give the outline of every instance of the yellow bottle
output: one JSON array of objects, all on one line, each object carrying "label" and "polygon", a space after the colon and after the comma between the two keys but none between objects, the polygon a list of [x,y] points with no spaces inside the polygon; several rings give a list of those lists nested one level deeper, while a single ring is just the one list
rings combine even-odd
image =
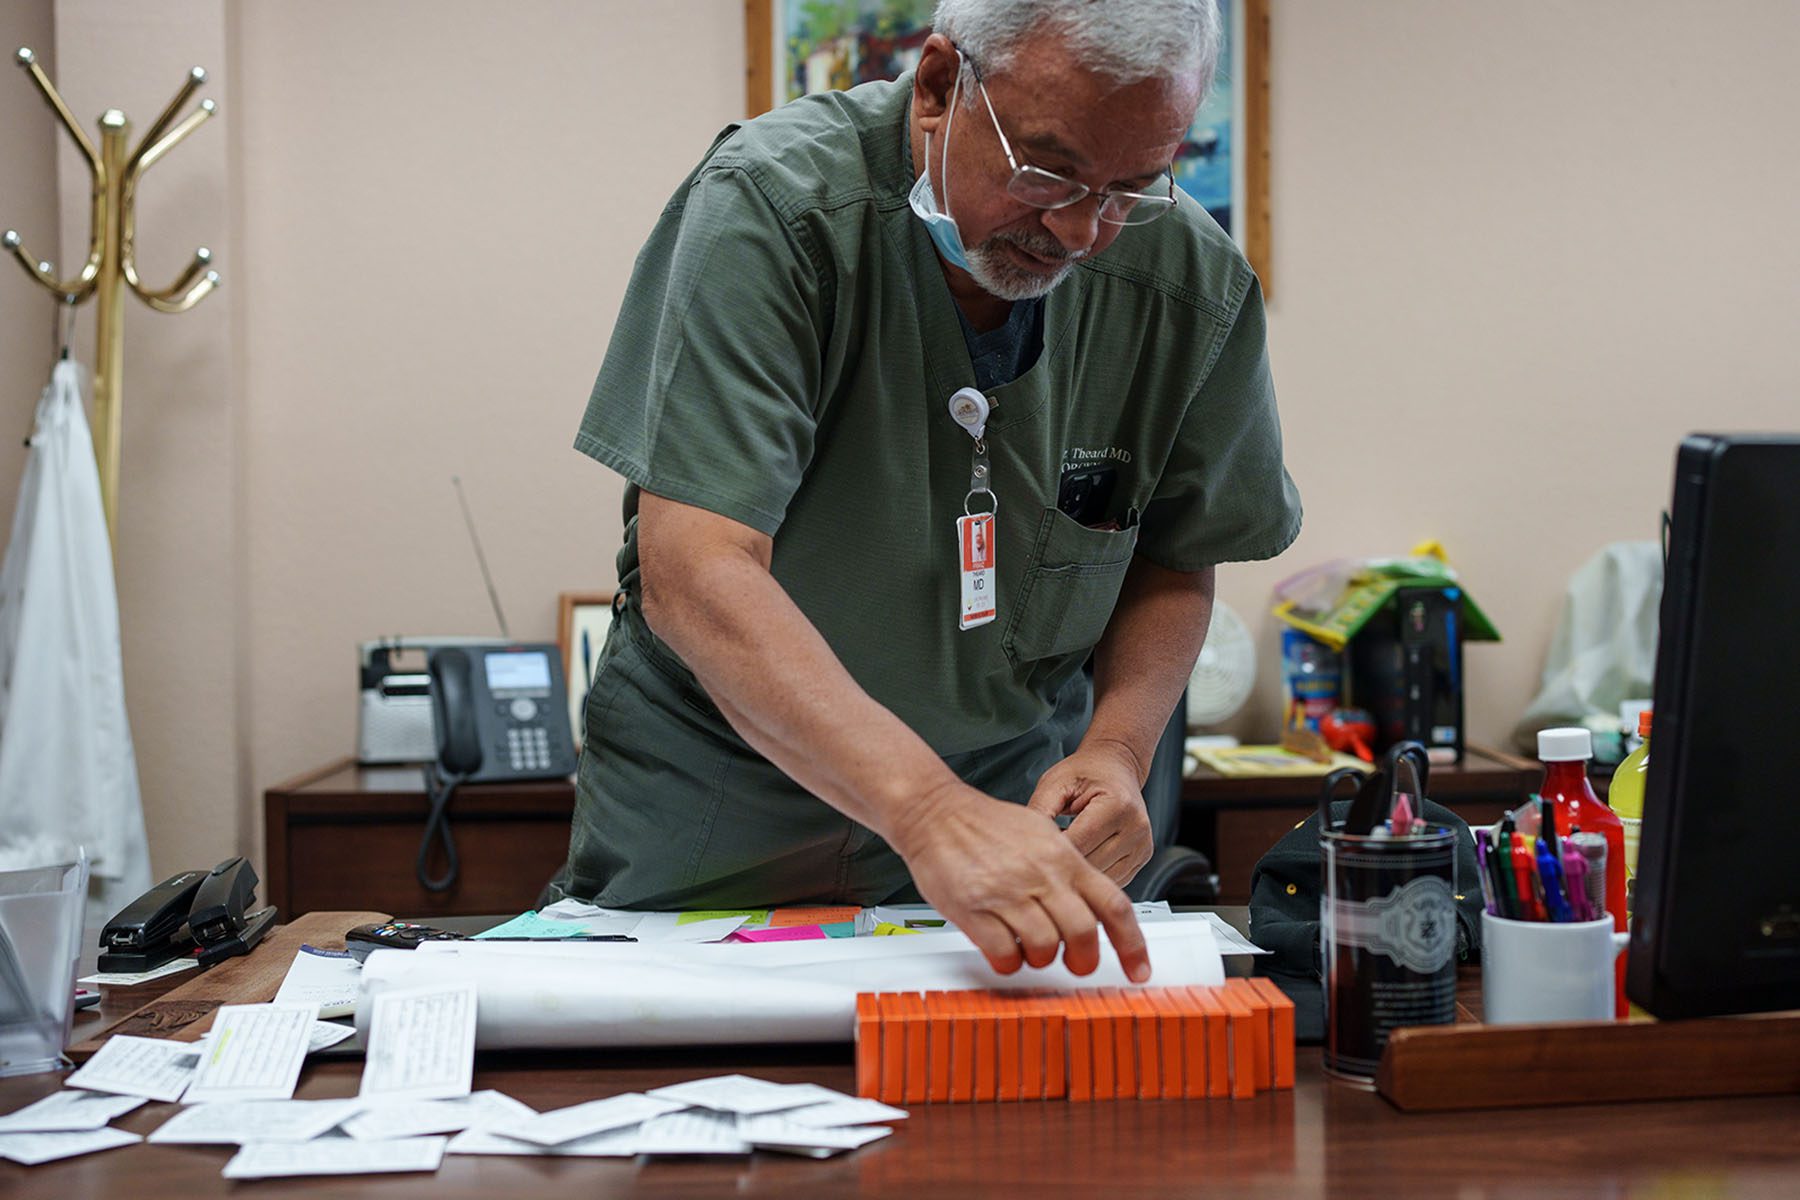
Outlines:
[{"label": "yellow bottle", "polygon": [[1639,715],[1638,734],[1642,741],[1618,766],[1609,787],[1607,802],[1624,825],[1624,858],[1627,877],[1628,898],[1627,909],[1629,916],[1638,855],[1647,775],[1652,711],[1644,710]]}]

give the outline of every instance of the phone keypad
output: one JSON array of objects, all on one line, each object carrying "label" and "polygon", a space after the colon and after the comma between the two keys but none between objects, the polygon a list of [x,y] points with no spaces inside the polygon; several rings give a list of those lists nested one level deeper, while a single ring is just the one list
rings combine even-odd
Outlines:
[{"label": "phone keypad", "polygon": [[551,764],[547,729],[541,726],[516,726],[506,729],[506,748],[511,768],[516,771],[531,770],[547,770]]}]

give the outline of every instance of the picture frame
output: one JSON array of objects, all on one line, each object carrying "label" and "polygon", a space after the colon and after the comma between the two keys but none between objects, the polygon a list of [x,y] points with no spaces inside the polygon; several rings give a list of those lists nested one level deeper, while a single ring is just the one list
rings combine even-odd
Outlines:
[{"label": "picture frame", "polygon": [[565,668],[571,729],[575,744],[579,749],[583,740],[583,714],[586,700],[607,634],[611,627],[616,591],[599,592],[560,592],[557,642]]},{"label": "picture frame", "polygon": [[[1210,199],[1201,199],[1241,247],[1260,280],[1265,299],[1272,295],[1272,226],[1270,214],[1270,33],[1269,0],[1220,0],[1227,24],[1227,48],[1220,61],[1220,83],[1191,128],[1177,171],[1177,180],[1195,186],[1221,149],[1229,155],[1229,192],[1216,186]],[[915,21],[918,10],[929,14],[932,4],[924,0],[910,8],[880,0],[839,0],[834,4],[806,0],[746,0],[746,114],[754,118],[792,97],[802,76],[812,83],[841,86],[860,81],[859,76],[893,78],[917,60],[915,43],[923,40]],[[824,13],[833,23],[827,34],[845,49],[834,57],[813,54],[804,69],[789,61],[795,46],[817,44],[798,23]],[[880,56],[865,58],[856,49],[873,44]],[[887,26],[875,28],[885,13]]]}]

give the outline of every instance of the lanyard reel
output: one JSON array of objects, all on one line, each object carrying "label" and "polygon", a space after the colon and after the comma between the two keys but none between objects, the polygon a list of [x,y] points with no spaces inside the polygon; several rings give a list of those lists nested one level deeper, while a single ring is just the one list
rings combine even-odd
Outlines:
[{"label": "lanyard reel", "polygon": [[[959,630],[969,630],[993,621],[997,614],[994,576],[996,519],[999,499],[992,489],[991,465],[985,436],[986,422],[993,405],[977,388],[963,387],[951,396],[948,404],[950,415],[974,440],[969,490],[964,499],[964,515],[956,519],[960,583]],[[989,506],[985,512],[972,511],[984,496]]]}]

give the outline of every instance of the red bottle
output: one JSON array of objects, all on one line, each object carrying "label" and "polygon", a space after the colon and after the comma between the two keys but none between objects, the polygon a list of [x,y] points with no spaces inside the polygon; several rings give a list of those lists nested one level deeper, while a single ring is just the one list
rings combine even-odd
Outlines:
[{"label": "red bottle", "polygon": [[[1540,795],[1553,803],[1558,837],[1567,837],[1577,826],[1581,831],[1602,834],[1607,846],[1605,889],[1606,908],[1618,932],[1626,929],[1626,869],[1624,853],[1624,830],[1622,820],[1599,799],[1587,779],[1587,765],[1592,756],[1591,732],[1583,727],[1540,730],[1538,737],[1539,756],[1546,769]],[[1617,956],[1615,993],[1616,1017],[1622,1019],[1629,1014],[1624,988],[1625,954]]]}]

